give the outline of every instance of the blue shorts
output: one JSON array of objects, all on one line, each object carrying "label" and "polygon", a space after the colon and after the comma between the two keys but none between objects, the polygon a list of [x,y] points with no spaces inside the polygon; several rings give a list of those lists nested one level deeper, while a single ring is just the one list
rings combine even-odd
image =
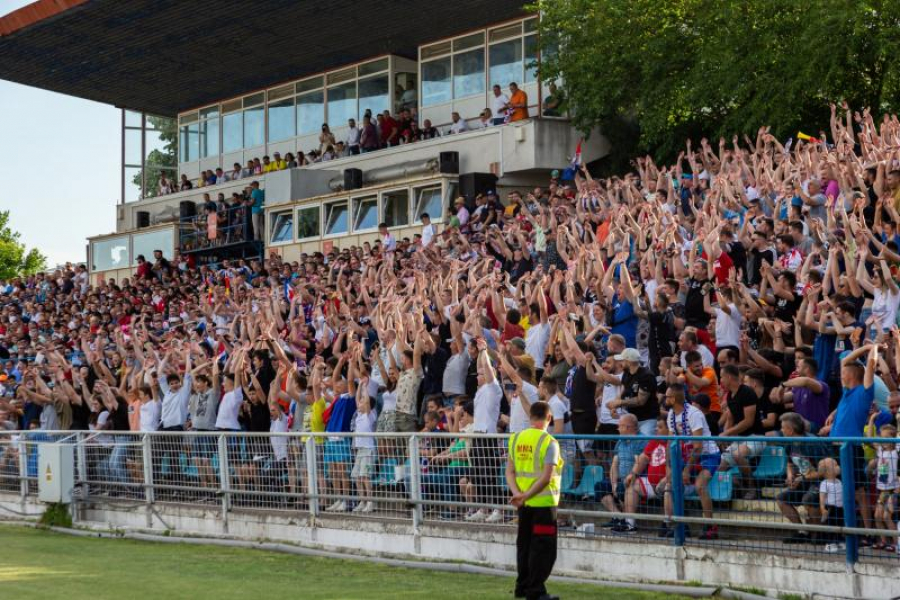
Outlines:
[{"label": "blue shorts", "polygon": [[337,441],[327,440],[325,444],[324,457],[325,464],[341,463],[348,464],[352,463],[351,446],[351,439],[342,439]]},{"label": "blue shorts", "polygon": [[705,470],[709,471],[711,476],[715,475],[721,462],[721,453],[716,453],[714,454],[701,454],[699,466],[700,467],[699,471]]},{"label": "blue shorts", "polygon": [[218,440],[217,436],[207,435],[197,436],[192,438],[192,452],[194,457],[208,459],[217,453],[218,449]]}]

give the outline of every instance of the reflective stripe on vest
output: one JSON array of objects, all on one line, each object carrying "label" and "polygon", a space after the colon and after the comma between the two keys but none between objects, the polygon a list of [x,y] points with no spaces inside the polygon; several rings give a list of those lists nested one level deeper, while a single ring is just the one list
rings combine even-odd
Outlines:
[{"label": "reflective stripe on vest", "polygon": [[[540,476],[543,469],[543,463],[550,445],[557,442],[548,433],[542,430],[531,428],[516,434],[510,441],[509,453],[513,461],[516,481],[520,490],[527,491]],[[557,463],[554,467],[553,474],[549,483],[542,491],[526,501],[525,505],[538,507],[557,506],[559,501],[561,482],[562,458],[558,455]],[[523,456],[519,456],[520,442]]]}]

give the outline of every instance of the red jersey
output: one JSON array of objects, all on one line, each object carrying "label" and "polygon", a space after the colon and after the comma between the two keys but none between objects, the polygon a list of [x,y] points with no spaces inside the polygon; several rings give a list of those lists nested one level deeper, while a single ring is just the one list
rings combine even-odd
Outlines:
[{"label": "red jersey", "polygon": [[649,461],[647,469],[647,478],[650,484],[655,487],[666,475],[667,450],[667,442],[659,440],[653,440],[646,445],[643,454],[648,457]]}]

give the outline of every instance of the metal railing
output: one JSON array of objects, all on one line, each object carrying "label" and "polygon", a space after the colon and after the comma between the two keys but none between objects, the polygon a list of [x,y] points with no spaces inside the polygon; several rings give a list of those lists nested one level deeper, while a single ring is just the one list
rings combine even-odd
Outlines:
[{"label": "metal railing", "polygon": [[[442,520],[510,528],[516,517],[504,477],[509,436],[441,433],[379,434],[180,432],[0,432],[0,492],[20,494],[23,498],[37,493],[37,451],[41,443],[74,443],[77,501],[110,499],[145,504],[186,503],[216,507],[226,521],[236,511],[301,511],[314,519],[327,515],[411,521],[414,527]],[[717,546],[753,552],[825,557],[844,556],[847,562],[897,560],[897,439],[749,437],[727,438],[558,435],[564,461],[559,514],[562,535],[615,536],[681,545]]]}]

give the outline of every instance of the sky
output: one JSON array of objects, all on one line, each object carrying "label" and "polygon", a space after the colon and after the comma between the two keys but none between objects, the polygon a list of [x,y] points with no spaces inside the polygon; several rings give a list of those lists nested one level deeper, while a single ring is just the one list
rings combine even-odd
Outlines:
[{"label": "sky", "polygon": [[[0,195],[0,210],[10,210],[10,226],[21,233],[21,240],[29,249],[35,247],[47,257],[49,265],[86,260],[86,237],[115,231],[115,208],[120,196],[121,138],[121,111],[113,106],[80,99],[0,80]],[[0,16],[27,4],[31,0],[0,0]]]}]

